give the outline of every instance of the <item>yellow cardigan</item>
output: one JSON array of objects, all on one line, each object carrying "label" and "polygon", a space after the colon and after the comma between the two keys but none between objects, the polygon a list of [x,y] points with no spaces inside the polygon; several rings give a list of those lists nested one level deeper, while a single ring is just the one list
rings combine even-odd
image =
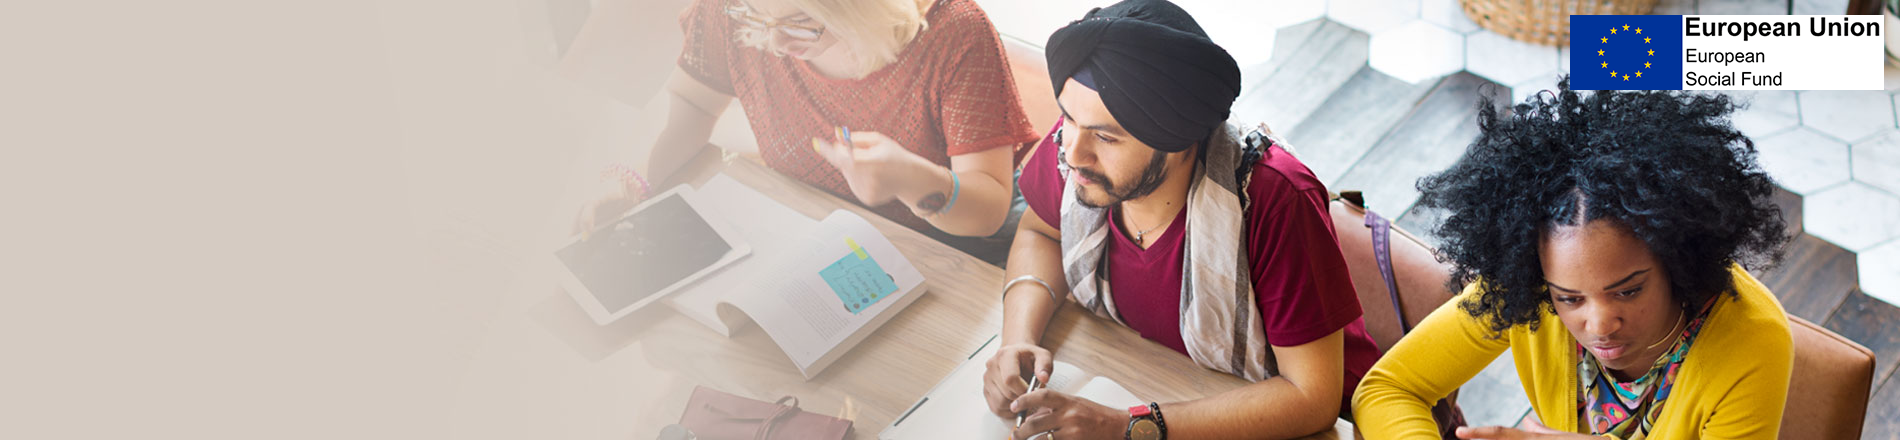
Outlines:
[{"label": "yellow cardigan", "polygon": [[[1560,431],[1579,432],[1576,342],[1556,315],[1546,311],[1536,331],[1523,324],[1506,330],[1501,338],[1488,338],[1493,334],[1482,319],[1470,316],[1457,305],[1477,290],[1475,282],[1456,298],[1437,309],[1382,357],[1360,383],[1352,399],[1357,425],[1366,439],[1438,439],[1428,402],[1435,402],[1471,379],[1507,348],[1511,350],[1518,376],[1539,419],[1547,426]],[[1654,439],[1714,438],[1721,439],[1772,439],[1777,435],[1787,395],[1792,363],[1791,335],[1784,310],[1766,287],[1738,266],[1730,266],[1737,295],[1722,295],[1686,357],[1663,411],[1648,437]]]}]

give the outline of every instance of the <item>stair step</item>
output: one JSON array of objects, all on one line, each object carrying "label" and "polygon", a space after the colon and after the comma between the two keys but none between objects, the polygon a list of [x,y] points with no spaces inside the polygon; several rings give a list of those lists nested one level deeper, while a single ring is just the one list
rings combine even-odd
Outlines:
[{"label": "stair step", "polygon": [[1362,66],[1350,79],[1318,106],[1315,110],[1296,126],[1285,127],[1284,136],[1297,149],[1300,158],[1322,181],[1331,187],[1408,114],[1435,85],[1436,81],[1414,84],[1392,77],[1367,66]]},{"label": "stair step", "polygon": [[[1419,178],[1442,171],[1456,162],[1479,132],[1477,125],[1477,103],[1481,86],[1496,84],[1467,73],[1461,72],[1446,77],[1392,130],[1367,152],[1357,159],[1338,181],[1328,187],[1336,191],[1353,190],[1363,191],[1368,205],[1373,211],[1394,214],[1409,212],[1420,196],[1415,185]],[[1508,89],[1498,88],[1506,94]]]},{"label": "stair step", "polygon": [[1310,115],[1335,91],[1348,81],[1356,71],[1365,66],[1368,59],[1369,35],[1326,20],[1318,20],[1316,29],[1306,39],[1295,44],[1293,50],[1276,53],[1274,58],[1284,57],[1284,61],[1268,62],[1274,64],[1272,72],[1245,90],[1234,106],[1234,117],[1240,121],[1264,122],[1274,127],[1294,127]]}]

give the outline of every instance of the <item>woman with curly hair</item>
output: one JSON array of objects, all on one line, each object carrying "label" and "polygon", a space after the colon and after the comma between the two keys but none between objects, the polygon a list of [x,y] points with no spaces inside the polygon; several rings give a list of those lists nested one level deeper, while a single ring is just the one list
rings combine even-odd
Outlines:
[{"label": "woman with curly hair", "polygon": [[1786,314],[1772,294],[1743,268],[1773,265],[1786,238],[1777,207],[1769,201],[1773,183],[1756,162],[1754,144],[1732,127],[1727,117],[1737,106],[1724,94],[1599,91],[1586,96],[1571,90],[1566,77],[1555,93],[1539,94],[1502,115],[1489,102],[1481,103],[1479,136],[1453,167],[1419,181],[1423,205],[1450,213],[1436,232],[1444,238],[1440,256],[1455,265],[1451,287],[1463,293],[1433,313],[1378,361],[1356,390],[1353,409],[1367,438],[1437,438],[1430,407],[1509,349],[1535,414],[1518,427],[1460,428],[1459,438],[1773,438],[1778,432],[1793,360]]}]

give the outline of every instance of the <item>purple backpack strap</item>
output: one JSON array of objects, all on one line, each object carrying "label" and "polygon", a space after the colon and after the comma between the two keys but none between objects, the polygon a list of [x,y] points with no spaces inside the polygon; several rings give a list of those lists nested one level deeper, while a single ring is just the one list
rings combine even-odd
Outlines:
[{"label": "purple backpack strap", "polygon": [[1396,284],[1395,276],[1391,260],[1390,247],[1390,222],[1377,214],[1368,209],[1365,213],[1365,226],[1371,228],[1371,238],[1374,254],[1396,316],[1401,327],[1402,333],[1409,333],[1410,326],[1407,320],[1401,303],[1399,290]]}]

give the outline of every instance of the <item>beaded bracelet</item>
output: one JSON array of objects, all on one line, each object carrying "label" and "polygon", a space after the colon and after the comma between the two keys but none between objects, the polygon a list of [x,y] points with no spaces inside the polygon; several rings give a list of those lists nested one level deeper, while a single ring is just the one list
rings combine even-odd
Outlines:
[{"label": "beaded bracelet", "polygon": [[624,164],[616,163],[605,168],[602,172],[602,179],[618,179],[624,184],[630,186],[637,183],[639,193],[634,197],[637,199],[643,199],[651,194],[651,186],[645,178]]}]

